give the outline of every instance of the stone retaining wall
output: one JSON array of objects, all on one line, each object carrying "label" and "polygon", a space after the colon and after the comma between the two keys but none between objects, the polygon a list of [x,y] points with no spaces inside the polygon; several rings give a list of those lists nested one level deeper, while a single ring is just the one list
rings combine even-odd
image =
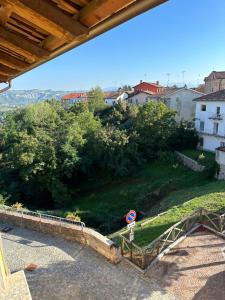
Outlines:
[{"label": "stone retaining wall", "polygon": [[37,217],[25,215],[15,212],[7,211],[3,209],[0,209],[0,222],[17,226],[25,228],[60,237],[64,239],[77,242],[89,246],[96,251],[114,263],[120,262],[121,258],[121,253],[120,249],[111,240],[92,229],[87,227],[82,228],[79,226],[71,224],[61,223],[52,220],[44,219],[40,219]]},{"label": "stone retaining wall", "polygon": [[205,170],[205,166],[200,165],[198,162],[181,153],[177,151],[175,151],[175,152],[178,157],[182,162],[184,165],[196,172],[201,172]]}]

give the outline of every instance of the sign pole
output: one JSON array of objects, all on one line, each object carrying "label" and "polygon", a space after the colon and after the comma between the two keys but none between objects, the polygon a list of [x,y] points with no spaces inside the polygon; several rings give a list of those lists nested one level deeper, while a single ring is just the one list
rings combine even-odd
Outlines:
[{"label": "sign pole", "polygon": [[133,241],[132,237],[134,233],[133,232],[133,228],[130,229],[130,233],[131,247],[131,260],[132,262],[133,254]]},{"label": "sign pole", "polygon": [[133,258],[133,245],[134,235],[134,231],[133,227],[134,228],[136,224],[135,222],[136,218],[136,211],[132,210],[131,210],[127,213],[126,217],[126,221],[128,225],[127,226],[129,230],[129,234],[130,248],[130,258],[131,262]]}]

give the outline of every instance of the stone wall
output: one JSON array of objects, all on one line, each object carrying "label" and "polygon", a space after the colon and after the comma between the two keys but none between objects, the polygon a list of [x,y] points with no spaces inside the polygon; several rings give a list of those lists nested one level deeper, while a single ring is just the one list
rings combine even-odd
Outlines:
[{"label": "stone wall", "polygon": [[183,164],[192,170],[196,172],[201,172],[205,170],[205,166],[200,165],[198,162],[181,153],[177,151],[175,152],[178,157],[182,162]]},{"label": "stone wall", "polygon": [[2,209],[0,209],[0,222],[2,222],[25,228],[60,237],[64,239],[80,243],[84,245],[87,245],[114,263],[120,262],[121,258],[121,253],[120,249],[111,240],[92,229],[71,224],[62,223],[55,221],[47,219],[42,219],[33,216],[23,215],[21,213],[13,212]]}]

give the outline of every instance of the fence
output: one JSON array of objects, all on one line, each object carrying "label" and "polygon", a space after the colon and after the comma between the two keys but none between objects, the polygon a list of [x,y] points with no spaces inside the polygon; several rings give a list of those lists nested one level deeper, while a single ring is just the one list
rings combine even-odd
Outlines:
[{"label": "fence", "polygon": [[36,217],[40,219],[40,221],[44,219],[55,221],[60,223],[59,224],[67,223],[79,226],[81,226],[81,228],[85,227],[85,223],[80,221],[77,221],[59,217],[46,214],[44,214],[27,210],[23,209],[15,209],[4,205],[0,207],[0,212],[2,212],[10,214],[10,212],[16,213],[21,216],[22,219],[24,215],[32,216]]},{"label": "fence", "polygon": [[127,258],[135,264],[141,268],[144,269],[161,253],[168,247],[190,231],[198,224],[202,224],[207,226],[215,231],[222,234],[225,230],[225,214],[220,215],[216,213],[210,212],[204,209],[200,209],[191,215],[183,219],[179,222],[175,224],[167,230],[161,235],[147,246],[142,248],[137,245],[133,242],[130,242],[127,236],[129,234],[125,233],[120,235],[122,241],[121,246],[122,251],[122,255]]}]

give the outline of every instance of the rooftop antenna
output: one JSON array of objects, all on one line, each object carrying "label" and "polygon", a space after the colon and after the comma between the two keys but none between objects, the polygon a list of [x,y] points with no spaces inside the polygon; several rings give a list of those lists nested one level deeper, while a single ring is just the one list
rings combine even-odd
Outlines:
[{"label": "rooftop antenna", "polygon": [[183,86],[185,86],[185,80],[184,76],[186,72],[187,71],[183,71],[181,72],[182,74]]},{"label": "rooftop antenna", "polygon": [[167,76],[167,88],[169,85],[170,79],[170,75],[172,74],[168,73],[166,74]]}]

